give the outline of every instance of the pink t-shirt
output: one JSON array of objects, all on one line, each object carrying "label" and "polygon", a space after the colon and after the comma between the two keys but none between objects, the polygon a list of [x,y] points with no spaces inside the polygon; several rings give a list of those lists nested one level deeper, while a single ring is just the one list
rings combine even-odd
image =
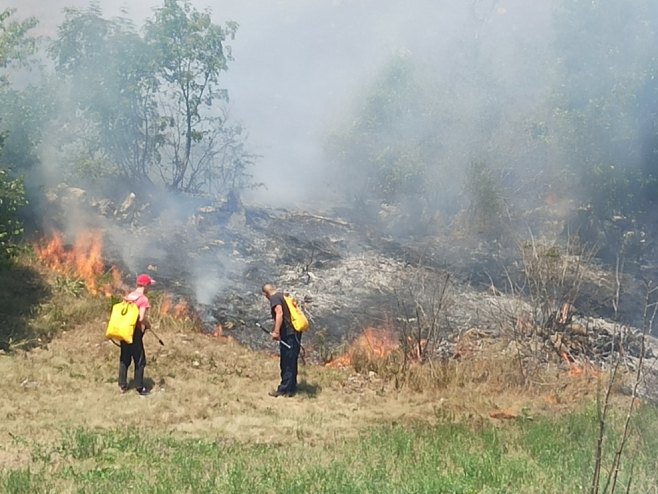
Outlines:
[{"label": "pink t-shirt", "polygon": [[148,299],[145,295],[138,292],[132,292],[124,298],[126,300],[132,302],[136,304],[138,308],[142,309],[142,308],[146,309],[150,309],[150,304]]}]

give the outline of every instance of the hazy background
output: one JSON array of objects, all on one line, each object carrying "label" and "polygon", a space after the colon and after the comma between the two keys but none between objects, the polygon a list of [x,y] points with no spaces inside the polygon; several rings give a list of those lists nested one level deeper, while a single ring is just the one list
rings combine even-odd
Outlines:
[{"label": "hazy background", "polygon": [[[549,80],[517,55],[519,49],[531,49],[538,43],[548,44],[551,40],[550,17],[552,2],[492,1],[419,0],[412,2],[385,0],[227,0],[192,2],[198,9],[211,8],[216,23],[234,20],[240,24],[236,39],[230,42],[234,58],[223,78],[223,84],[229,91],[231,116],[246,127],[252,151],[261,155],[255,176],[267,184],[267,190],[260,189],[246,198],[261,204],[288,206],[301,201],[313,206],[344,198],[332,194],[343,187],[323,152],[329,130],[349,115],[364,89],[389,59],[406,54],[431,63],[443,77],[464,77],[458,73],[465,66],[485,60],[501,83],[499,104],[513,105],[509,112],[522,111],[545,96]],[[465,85],[465,98],[458,120],[447,121],[447,158],[466,163],[486,147],[486,133],[482,132],[481,98],[492,99],[496,94],[475,94]],[[18,16],[35,16],[40,20],[36,32],[53,38],[64,7],[86,8],[91,3],[79,0],[8,0],[8,6],[17,9]],[[107,16],[131,16],[138,27],[161,3],[154,0],[127,2],[104,0],[97,3]],[[287,188],[282,173],[297,173],[311,195],[302,194],[299,188]],[[467,51],[476,40],[482,51],[475,56]]]},{"label": "hazy background", "polygon": [[[271,207],[327,209],[333,206],[349,206],[348,214],[403,241],[416,235],[446,234],[450,247],[461,241],[479,249],[476,258],[494,253],[504,240],[514,249],[516,241],[532,235],[583,232],[583,240],[601,248],[611,263],[622,250],[640,264],[651,257],[648,247],[657,231],[655,206],[658,201],[658,2],[647,0],[628,1],[554,0],[417,0],[410,3],[392,0],[254,0],[198,1],[191,2],[198,9],[210,8],[214,22],[221,25],[230,20],[239,24],[235,40],[228,41],[234,59],[220,78],[220,86],[228,90],[231,121],[241,123],[248,133],[248,151],[259,155],[250,173],[267,187],[242,191],[245,203]],[[34,16],[40,21],[34,32],[54,39],[64,7],[87,8],[91,3],[78,0],[8,0],[18,17]],[[205,293],[203,301],[222,288],[219,281],[242,275],[246,267],[233,261],[229,248],[188,267]],[[130,16],[139,30],[162,2],[151,0],[137,2],[99,1],[105,16]],[[143,269],[146,252],[157,262],[169,253],[155,238],[123,243],[124,231],[116,230],[115,244],[128,244],[133,251],[122,254],[133,271]],[[167,203],[158,210],[166,223],[176,213],[184,223],[199,205],[182,194],[161,194]],[[58,134],[46,132],[41,143],[41,167],[54,170],[53,179],[62,178],[49,150]],[[71,214],[71,225],[84,227],[84,219]],[[59,159],[69,159],[60,149]]]}]

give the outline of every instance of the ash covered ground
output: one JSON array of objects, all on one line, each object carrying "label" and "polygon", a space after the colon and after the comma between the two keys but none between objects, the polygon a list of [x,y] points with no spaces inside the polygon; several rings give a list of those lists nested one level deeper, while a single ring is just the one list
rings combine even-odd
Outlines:
[{"label": "ash covered ground", "polygon": [[[48,229],[74,236],[75,231],[65,231],[73,213],[80,215],[79,230],[102,230],[106,266],[119,266],[128,284],[136,273],[148,270],[158,281],[157,288],[188,301],[204,332],[218,332],[256,350],[272,350],[275,344],[256,326],[270,327],[268,302],[261,294],[262,283],[271,282],[297,298],[311,321],[311,330],[304,338],[307,362],[321,363],[344,352],[367,328],[383,329],[397,336],[403,345],[412,340],[426,357],[457,358],[456,346],[462,337],[496,338],[511,342],[507,351],[524,359],[526,353],[549,361],[559,355],[570,361],[606,365],[615,354],[624,354],[624,365],[637,369],[640,359],[656,361],[658,346],[653,338],[642,341],[641,334],[653,330],[652,309],[655,305],[654,268],[647,262],[630,263],[626,272],[615,271],[599,257],[560,254],[571,262],[580,257],[577,291],[570,294],[570,314],[561,322],[559,314],[533,303],[521,250],[547,242],[539,238],[521,244],[511,234],[488,239],[463,229],[457,221],[447,228],[427,228],[422,235],[403,231],[409,219],[385,208],[358,215],[352,210],[305,211],[251,207],[232,197],[217,203],[196,199],[170,205],[131,193],[121,201],[93,197],[83,190],[61,185],[48,193]],[[650,364],[642,395],[658,398],[658,371]],[[555,246],[567,226],[546,215],[545,223],[552,226]],[[641,259],[652,258],[645,252]],[[554,257],[552,249],[545,257]]]},{"label": "ash covered ground", "polygon": [[[121,200],[93,197],[83,190],[61,184],[47,195],[49,203],[47,223],[55,230],[71,224],[72,211],[86,219],[77,228],[102,228],[106,263],[118,265],[127,276],[149,269],[160,281],[159,287],[189,299],[209,332],[219,324],[230,336],[255,347],[269,344],[254,323],[268,321],[268,306],[259,289],[267,281],[296,296],[312,320],[313,334],[322,336],[324,342],[334,347],[349,341],[368,327],[396,327],[419,319],[418,308],[432,312],[424,315],[446,335],[458,335],[474,327],[495,332],[501,325],[499,302],[501,294],[513,298],[521,294],[524,283],[517,236],[488,239],[467,231],[456,222],[446,226],[428,224],[419,236],[417,225],[404,229],[412,220],[382,206],[359,212],[353,210],[303,211],[249,207],[233,196],[217,203],[198,199],[161,203],[146,195],[130,194]],[[643,289],[654,274],[650,265],[635,265],[632,272],[622,273],[624,294],[613,314],[620,278],[595,256],[587,261],[574,304],[580,316],[610,318],[614,314],[623,324],[642,327]],[[548,210],[523,221],[543,221],[544,230],[556,239],[570,226],[553,218]]]}]

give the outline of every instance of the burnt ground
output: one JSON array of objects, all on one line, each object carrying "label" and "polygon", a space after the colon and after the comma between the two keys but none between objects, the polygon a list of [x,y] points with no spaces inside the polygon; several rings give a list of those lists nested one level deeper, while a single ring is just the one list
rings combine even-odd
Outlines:
[{"label": "burnt ground", "polygon": [[[51,194],[48,223],[65,232],[71,208],[79,218],[84,210],[83,228],[100,227],[105,231],[105,261],[120,266],[128,278],[148,268],[159,281],[158,288],[191,300],[208,332],[220,325],[233,338],[257,350],[272,345],[254,323],[268,321],[268,306],[259,289],[266,281],[296,296],[309,316],[313,327],[307,339],[310,348],[315,335],[322,335],[322,344],[335,349],[347,343],[369,326],[397,329],[412,327],[421,318],[437,326],[440,337],[449,340],[474,327],[494,333],[514,322],[508,313],[501,315],[497,295],[515,296],[523,293],[524,285],[518,252],[521,236],[508,233],[492,237],[470,232],[457,222],[438,228],[428,225],[419,236],[413,228],[399,228],[407,219],[388,215],[359,214],[348,209],[319,212],[256,208],[234,201],[212,202],[192,199],[173,207],[148,197],[129,197],[121,204],[91,197],[86,192],[61,185]],[[616,318],[620,323],[641,328],[646,283],[655,273],[630,262],[623,276],[622,304],[616,314],[612,309],[616,286],[614,270],[593,258],[580,288],[576,308],[580,317]],[[556,239],[565,228],[544,211],[546,227]]]}]

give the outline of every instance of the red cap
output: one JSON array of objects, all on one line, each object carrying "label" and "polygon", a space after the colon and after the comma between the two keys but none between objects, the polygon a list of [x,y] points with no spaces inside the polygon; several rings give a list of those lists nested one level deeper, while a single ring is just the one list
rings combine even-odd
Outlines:
[{"label": "red cap", "polygon": [[149,275],[145,274],[139,274],[141,275],[137,276],[136,282],[138,286],[145,286],[143,287],[149,286],[156,283]]}]

